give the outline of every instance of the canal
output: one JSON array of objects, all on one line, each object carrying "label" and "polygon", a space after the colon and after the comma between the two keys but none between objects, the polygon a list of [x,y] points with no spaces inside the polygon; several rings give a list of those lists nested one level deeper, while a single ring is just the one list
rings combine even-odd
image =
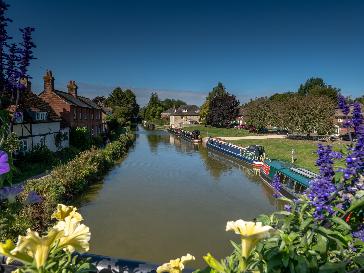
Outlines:
[{"label": "canal", "polygon": [[204,267],[202,256],[210,252],[216,257],[221,258],[231,253],[232,247],[229,240],[238,240],[237,235],[225,231],[226,221],[239,219],[250,220],[262,213],[270,213],[275,209],[276,204],[271,192],[250,169],[241,166],[234,161],[200,147],[174,137],[163,131],[147,131],[139,129],[134,147],[130,151],[127,157],[107,175],[102,183],[96,185],[83,197],[81,211],[84,216],[86,224],[90,227],[92,235],[90,252],[127,259],[141,260],[158,263],[190,253],[196,257],[196,262],[190,267]]}]

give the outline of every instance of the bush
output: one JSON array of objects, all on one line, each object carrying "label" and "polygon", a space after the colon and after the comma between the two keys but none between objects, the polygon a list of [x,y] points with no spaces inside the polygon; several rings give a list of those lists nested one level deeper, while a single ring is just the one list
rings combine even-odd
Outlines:
[{"label": "bush", "polygon": [[91,134],[89,130],[85,127],[79,127],[71,129],[70,134],[70,145],[75,147],[81,150],[86,150],[91,148],[92,142]]},{"label": "bush", "polygon": [[31,151],[25,154],[20,160],[26,162],[38,163],[39,162],[46,162],[49,164],[53,164],[56,159],[54,153],[48,149],[48,147],[44,145],[38,144],[33,147]]},{"label": "bush", "polygon": [[[134,136],[130,134],[121,136],[115,141],[110,143],[103,149],[98,149],[94,148],[80,153],[77,157],[65,164],[56,167],[49,175],[39,179],[29,180],[24,186],[24,190],[17,199],[18,207],[13,211],[14,221],[7,221],[9,227],[0,229],[0,241],[6,238],[15,238],[14,235],[24,232],[27,228],[31,228],[40,231],[46,230],[50,223],[51,215],[55,206],[59,203],[69,203],[76,197],[86,190],[89,185],[94,182],[99,181],[106,172],[114,165],[116,160],[120,159],[127,151],[134,141]],[[42,198],[42,202],[30,205],[22,202],[30,192],[35,192]],[[0,225],[1,219],[4,214],[0,214]]]}]

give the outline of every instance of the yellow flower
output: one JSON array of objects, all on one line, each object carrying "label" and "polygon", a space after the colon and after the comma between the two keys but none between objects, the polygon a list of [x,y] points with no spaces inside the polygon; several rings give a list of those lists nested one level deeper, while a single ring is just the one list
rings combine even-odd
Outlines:
[{"label": "yellow flower", "polygon": [[7,257],[7,263],[9,263],[15,259],[23,263],[27,264],[31,263],[33,259],[29,255],[20,253],[14,254],[12,254],[12,252],[15,248],[15,244],[10,240],[6,240],[6,242],[4,243],[0,243],[0,254],[1,254]]},{"label": "yellow flower", "polygon": [[264,238],[269,237],[270,233],[273,228],[269,226],[263,226],[261,222],[249,222],[239,219],[241,220],[227,222],[226,231],[232,230],[237,234],[241,235],[242,241],[242,255],[245,259],[249,257],[251,251],[255,246],[260,239]]},{"label": "yellow flower", "polygon": [[88,227],[85,225],[80,223],[77,219],[70,216],[67,216],[63,221],[59,221],[54,228],[58,230],[63,232],[63,236],[59,239],[59,247],[66,249],[71,252],[73,252],[76,250],[80,252],[85,252],[89,250],[89,242],[91,234]]},{"label": "yellow flower", "polygon": [[77,208],[76,208],[72,206],[67,206],[62,204],[58,204],[57,207],[57,211],[52,214],[52,218],[54,218],[61,221],[65,219],[66,217],[70,216],[80,222],[81,220],[82,222],[83,218],[77,211]]},{"label": "yellow flower", "polygon": [[157,268],[157,273],[167,272],[174,273],[181,273],[184,268],[184,263],[188,261],[195,260],[195,257],[190,254],[185,255],[187,256],[183,256],[174,260],[170,260],[170,262],[162,265]]},{"label": "yellow flower", "polygon": [[20,258],[25,257],[30,258],[30,261],[34,260],[35,264],[38,269],[45,265],[49,255],[51,248],[60,235],[60,231],[52,229],[47,235],[42,237],[36,232],[34,232],[29,229],[28,228],[26,236],[19,236],[18,242],[16,247],[11,251],[11,256],[10,257],[17,260],[22,261]]}]

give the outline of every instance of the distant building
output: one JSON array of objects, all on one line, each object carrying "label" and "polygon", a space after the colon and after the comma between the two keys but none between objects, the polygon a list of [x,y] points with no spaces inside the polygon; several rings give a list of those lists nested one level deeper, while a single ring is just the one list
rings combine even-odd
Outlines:
[{"label": "distant building", "polygon": [[[349,108],[350,110],[348,115],[346,117],[343,113],[341,109],[336,109],[335,112],[334,120],[335,134],[339,135],[343,135],[348,133],[350,131],[343,125],[345,125],[345,121],[352,118],[353,106],[350,106]],[[361,107],[363,109],[364,106],[362,104]]]},{"label": "distant building", "polygon": [[243,107],[239,107],[239,110],[238,115],[235,120],[237,121],[235,122],[239,124],[237,125],[246,125],[246,120],[244,119],[245,113],[244,114],[244,109]]},{"label": "distant building", "polygon": [[182,127],[188,125],[194,124],[198,124],[200,119],[199,114],[200,110],[198,109],[200,108],[195,105],[183,105],[173,111],[174,112],[170,114],[170,126],[175,127]]},{"label": "distant building", "polygon": [[101,108],[102,112],[101,116],[102,114],[102,122],[103,130],[105,133],[108,129],[108,116],[109,118],[112,114],[112,110],[111,108],[99,105]]},{"label": "distant building", "polygon": [[176,109],[175,108],[171,108],[161,113],[161,119],[166,119],[168,120],[171,114],[175,112]]},{"label": "distant building", "polygon": [[74,81],[70,81],[67,86],[68,92],[59,91],[54,89],[54,78],[51,71],[47,71],[44,77],[44,91],[39,95],[42,99],[49,103],[53,110],[61,117],[63,122],[68,126],[72,128],[81,127],[87,127],[93,135],[97,135],[103,132],[102,109],[95,103],[91,99],[78,95],[78,87]]},{"label": "distant building", "polygon": [[22,92],[21,99],[18,105],[17,109],[15,109],[15,105],[11,105],[8,110],[13,114],[16,110],[13,131],[19,138],[21,145],[20,152],[26,152],[31,151],[36,145],[44,145],[50,150],[54,152],[62,148],[65,148],[69,146],[69,128],[61,123],[61,119],[50,106],[50,105],[43,100],[31,91],[30,86],[30,82],[28,82],[28,87],[26,91]]}]

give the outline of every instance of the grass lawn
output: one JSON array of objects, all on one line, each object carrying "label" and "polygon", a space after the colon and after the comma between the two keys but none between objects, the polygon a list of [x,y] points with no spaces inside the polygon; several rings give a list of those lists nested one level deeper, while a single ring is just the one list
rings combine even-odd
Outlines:
[{"label": "grass lawn", "polygon": [[[266,156],[271,159],[276,159],[288,162],[291,162],[291,152],[293,148],[295,151],[295,156],[297,159],[295,163],[297,166],[302,167],[315,172],[318,172],[318,168],[315,165],[315,161],[317,160],[317,156],[316,151],[318,142],[314,141],[294,140],[286,139],[265,139],[263,140],[245,140],[229,141],[233,143],[244,147],[255,144],[264,146],[266,152]],[[329,144],[334,146],[334,150],[339,151],[343,149],[345,150],[345,144],[341,142],[335,142]],[[343,162],[337,162],[337,167],[344,166]],[[328,143],[322,143],[325,145]]]},{"label": "grass lawn", "polygon": [[201,137],[205,137],[209,136],[216,137],[238,137],[243,136],[254,135],[253,134],[246,130],[242,129],[228,128],[230,129],[222,128],[217,128],[209,126],[205,127],[204,125],[198,125],[194,126],[184,127],[183,129],[188,131],[199,130],[201,134]]}]

